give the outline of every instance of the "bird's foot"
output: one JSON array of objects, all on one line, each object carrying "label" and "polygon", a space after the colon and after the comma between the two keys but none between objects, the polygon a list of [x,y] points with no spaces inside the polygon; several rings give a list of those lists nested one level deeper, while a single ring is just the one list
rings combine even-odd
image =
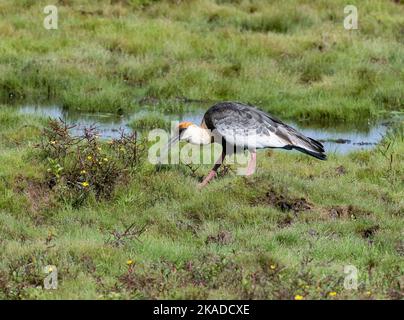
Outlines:
[{"label": "bird's foot", "polygon": [[200,189],[207,185],[216,175],[216,171],[213,170],[209,172],[209,173],[202,182],[198,184],[198,189]]}]

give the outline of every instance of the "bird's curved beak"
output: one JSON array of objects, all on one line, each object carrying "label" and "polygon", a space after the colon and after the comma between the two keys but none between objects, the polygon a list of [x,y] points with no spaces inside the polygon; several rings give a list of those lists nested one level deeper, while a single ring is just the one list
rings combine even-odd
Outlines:
[{"label": "bird's curved beak", "polygon": [[172,146],[173,145],[178,141],[180,140],[180,134],[176,135],[178,134],[175,135],[169,140],[167,144],[163,150],[165,151],[169,150]]},{"label": "bird's curved beak", "polygon": [[160,150],[160,155],[158,158],[158,162],[161,163],[161,158],[162,158],[167,155],[172,146],[178,141],[180,140],[180,134],[177,134],[170,138],[170,139],[166,145]]}]

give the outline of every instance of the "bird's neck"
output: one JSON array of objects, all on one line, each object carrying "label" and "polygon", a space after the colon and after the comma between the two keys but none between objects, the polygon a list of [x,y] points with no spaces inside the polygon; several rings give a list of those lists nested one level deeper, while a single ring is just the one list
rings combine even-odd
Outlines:
[{"label": "bird's neck", "polygon": [[211,134],[210,130],[196,125],[193,125],[189,127],[190,132],[190,137],[189,142],[193,144],[200,144],[198,145],[205,144],[210,144],[211,142]]}]

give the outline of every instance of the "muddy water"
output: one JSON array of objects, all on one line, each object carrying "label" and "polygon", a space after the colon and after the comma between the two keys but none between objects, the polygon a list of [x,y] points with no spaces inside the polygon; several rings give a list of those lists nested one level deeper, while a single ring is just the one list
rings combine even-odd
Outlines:
[{"label": "muddy water", "polygon": [[[382,138],[385,134],[388,128],[388,124],[381,122],[372,125],[366,121],[359,123],[352,123],[341,126],[336,126],[331,124],[320,127],[291,121],[284,121],[306,135],[314,139],[322,141],[325,147],[327,153],[334,153],[344,154],[355,150],[368,149],[374,147]],[[130,122],[137,118],[149,114],[147,110],[136,112],[128,115],[120,116],[110,113],[90,113],[65,110],[58,106],[40,106],[28,105],[19,107],[19,112],[25,114],[31,114],[54,118],[61,118],[65,120],[70,124],[77,125],[72,130],[74,134],[82,131],[84,127],[96,124],[101,136],[107,139],[117,137],[120,129],[131,131],[132,129],[128,126]],[[201,122],[204,113],[203,109],[195,111],[185,112],[181,114],[175,114],[165,115],[167,120],[178,121],[191,121],[198,124]]]}]

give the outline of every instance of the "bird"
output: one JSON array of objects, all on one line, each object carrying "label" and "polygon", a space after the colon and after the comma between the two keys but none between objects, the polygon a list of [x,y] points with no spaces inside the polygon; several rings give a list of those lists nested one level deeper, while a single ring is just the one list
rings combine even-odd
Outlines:
[{"label": "bird", "polygon": [[222,143],[222,153],[207,176],[202,181],[199,186],[204,187],[215,177],[226,156],[241,149],[250,151],[251,156],[246,171],[246,175],[249,176],[255,172],[256,164],[256,150],[267,148],[279,148],[289,150],[297,150],[320,160],[327,160],[323,144],[322,143],[304,135],[275,117],[261,110],[255,106],[238,102],[227,101],[217,103],[209,108],[204,115],[201,123],[199,126],[189,121],[179,122],[176,133],[170,140],[167,146],[168,149],[177,141],[184,141],[198,145],[204,145],[216,142]]}]

